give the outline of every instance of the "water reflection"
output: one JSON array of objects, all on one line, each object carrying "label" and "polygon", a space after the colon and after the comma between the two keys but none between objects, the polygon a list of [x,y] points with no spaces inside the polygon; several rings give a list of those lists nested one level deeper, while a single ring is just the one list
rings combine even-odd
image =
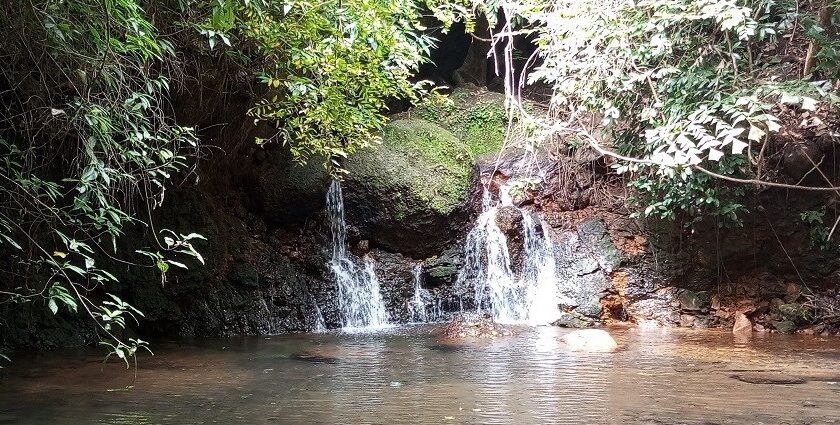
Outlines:
[{"label": "water reflection", "polygon": [[[374,334],[322,334],[198,341],[182,345],[157,345],[156,356],[142,359],[137,380],[119,364],[100,365],[95,357],[83,352],[52,353],[28,358],[20,353],[9,369],[0,370],[0,423],[92,423],[115,424],[176,423],[363,423],[386,424],[447,423],[539,424],[546,423],[840,423],[840,340],[770,335],[738,340],[727,332],[627,328],[611,330],[620,345],[615,353],[584,353],[567,351],[557,339],[567,331],[551,327],[521,328],[516,336],[489,340],[441,341],[430,335],[428,327],[394,328]],[[131,391],[109,391],[133,384]]]}]

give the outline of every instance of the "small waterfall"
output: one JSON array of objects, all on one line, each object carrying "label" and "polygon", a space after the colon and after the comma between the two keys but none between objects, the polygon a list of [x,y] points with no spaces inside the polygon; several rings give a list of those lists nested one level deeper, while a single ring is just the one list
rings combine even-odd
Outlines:
[{"label": "small waterfall", "polygon": [[333,181],[328,191],[327,198],[327,208],[332,238],[332,256],[330,264],[338,289],[338,302],[344,328],[381,327],[388,324],[388,317],[380,291],[380,285],[374,271],[374,265],[370,257],[365,258],[363,271],[348,254],[346,245],[347,229],[344,213],[343,195],[339,181]]},{"label": "small waterfall", "polygon": [[493,206],[489,193],[485,191],[483,198],[483,212],[478,218],[466,241],[464,266],[458,275],[457,284],[460,288],[465,288],[472,282],[475,291],[474,302],[478,313],[486,312],[499,322],[505,323],[528,322],[536,324],[545,324],[556,319],[559,301],[552,244],[542,222],[535,221],[531,215],[523,211],[522,227],[524,239],[523,260],[523,270],[519,273],[513,273],[506,237],[496,223],[496,214],[500,206],[513,206],[505,187],[500,192],[501,205]]},{"label": "small waterfall", "polygon": [[546,230],[547,226],[543,221],[536,223],[531,214],[523,214],[524,244],[524,262],[522,279],[527,290],[528,321],[535,323],[540,323],[544,324],[552,322],[557,319],[558,304],[561,299],[558,290],[554,252],[554,247]]},{"label": "small waterfall", "polygon": [[412,322],[419,323],[426,323],[440,319],[440,300],[436,301],[429,290],[422,288],[422,265],[418,264],[413,268],[414,286],[414,295],[409,304],[409,310]]},{"label": "small waterfall", "polygon": [[323,315],[323,314],[319,306],[316,303],[315,308],[315,322],[314,333],[322,333],[327,332],[327,329]]}]

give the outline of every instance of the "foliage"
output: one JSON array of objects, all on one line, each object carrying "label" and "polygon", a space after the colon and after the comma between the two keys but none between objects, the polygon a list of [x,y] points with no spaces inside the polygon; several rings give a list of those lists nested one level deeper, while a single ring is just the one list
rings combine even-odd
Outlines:
[{"label": "foliage", "polygon": [[[511,75],[514,54],[509,38],[532,36],[538,50],[525,78],[529,84],[541,84],[550,87],[552,116],[546,120],[534,117],[544,131],[534,135],[586,141],[587,145],[620,160],[615,164],[619,172],[631,174],[644,214],[670,218],[708,214],[724,215],[736,224],[741,189],[732,189],[711,174],[722,175],[746,180],[766,178],[761,173],[767,141],[782,126],[774,112],[779,103],[795,104],[800,110],[813,110],[837,100],[832,81],[810,81],[797,78],[801,71],[777,60],[778,51],[805,27],[821,46],[817,68],[826,77],[836,78],[835,40],[821,35],[834,32],[813,26],[813,13],[790,0],[657,0],[563,1],[517,0],[504,2],[463,0],[458,3],[467,20],[476,19],[477,12],[498,7],[503,18],[493,36],[496,60],[506,64],[506,92],[514,105],[508,108],[509,113],[528,114],[516,105],[519,89],[514,85],[518,76]],[[437,4],[442,20],[451,19],[452,6]]]},{"label": "foliage", "polygon": [[800,213],[800,220],[809,227],[809,235],[810,245],[824,251],[836,249],[836,245],[831,242],[830,238],[831,234],[831,230],[824,222],[826,212],[825,207],[813,210],[807,210]]},{"label": "foliage", "polygon": [[214,1],[212,15],[199,27],[207,34],[211,49],[218,38],[257,72],[265,90],[250,114],[257,120],[274,124],[278,130],[272,138],[258,142],[278,141],[289,144],[295,157],[300,160],[319,156],[329,161],[328,167],[339,166],[339,161],[361,148],[378,143],[377,133],[386,123],[387,101],[403,98],[413,99],[423,83],[412,84],[409,78],[428,55],[432,40],[422,34],[417,6],[409,0],[347,0],[339,2],[326,2],[310,0],[280,1],[258,0],[242,2]]},{"label": "foliage", "polygon": [[[199,146],[192,129],[176,125],[167,108],[169,73],[175,54],[173,46],[159,35],[147,14],[135,0],[82,0],[25,2],[16,0],[6,3],[0,23],[4,27],[0,84],[10,89],[3,96],[0,120],[0,198],[0,237],[9,256],[4,267],[21,285],[1,293],[7,302],[44,302],[51,313],[85,311],[104,335],[103,342],[116,354],[134,353],[145,342],[121,339],[117,331],[127,326],[123,316],[130,315],[134,308],[108,292],[118,279],[100,264],[127,262],[119,243],[126,226],[151,226],[150,221],[139,219],[163,201],[167,186],[178,174],[188,171],[190,160]],[[162,253],[185,252],[170,245],[146,250],[158,253],[162,264],[179,264]],[[95,291],[104,287],[105,298]],[[153,262],[146,267],[161,267]]]},{"label": "foliage", "polygon": [[[141,340],[120,338],[120,330],[141,318],[143,314],[110,292],[116,289],[115,265],[153,268],[161,273],[161,285],[171,267],[188,268],[187,258],[204,263],[194,244],[203,236],[154,227],[152,210],[163,202],[168,186],[193,174],[200,146],[194,129],[178,125],[170,105],[172,86],[183,85],[184,56],[198,62],[209,58],[235,62],[241,75],[257,84],[251,117],[276,126],[275,140],[289,144],[297,160],[323,156],[331,168],[358,148],[375,144],[391,99],[414,99],[424,86],[408,79],[427,55],[432,40],[421,34],[420,13],[412,0],[345,0],[337,3],[304,0],[190,0],[142,2],[138,0],[10,0],[2,5],[0,55],[5,64],[0,71],[0,199],[0,249],[10,254],[4,265],[6,281],[0,293],[2,303],[43,303],[52,314],[83,312],[95,322],[110,353],[124,360],[148,346]],[[150,234],[153,246],[142,246],[124,237],[127,227]]]}]

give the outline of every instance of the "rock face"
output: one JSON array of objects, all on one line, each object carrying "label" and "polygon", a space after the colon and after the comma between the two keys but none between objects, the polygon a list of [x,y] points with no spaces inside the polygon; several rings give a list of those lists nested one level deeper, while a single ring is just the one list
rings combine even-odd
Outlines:
[{"label": "rock face", "polygon": [[[606,229],[602,222],[593,219],[582,222],[574,231],[567,231],[559,234],[555,241],[556,274],[561,282],[560,294],[574,303],[564,307],[582,315],[592,318],[600,318],[602,307],[600,301],[610,286],[610,282],[607,275],[619,262],[618,255],[612,243],[604,243],[602,238],[606,236]],[[599,235],[597,231],[604,232]],[[609,257],[609,261],[603,260]]]},{"label": "rock face", "polygon": [[560,341],[564,342],[569,349],[574,351],[597,352],[608,352],[615,351],[618,347],[617,343],[606,331],[599,329],[584,329],[574,331],[562,337]]},{"label": "rock face", "polygon": [[247,195],[246,208],[261,218],[269,228],[285,227],[300,224],[324,208],[326,189],[329,184],[330,179],[324,168],[320,158],[312,158],[305,164],[295,163],[286,149],[273,149],[264,153],[265,159],[248,165],[252,170],[243,187]]}]

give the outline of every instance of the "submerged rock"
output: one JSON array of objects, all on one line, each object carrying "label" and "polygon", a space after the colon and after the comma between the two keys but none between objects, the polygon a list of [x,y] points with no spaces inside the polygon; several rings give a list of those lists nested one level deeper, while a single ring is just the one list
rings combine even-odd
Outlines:
[{"label": "submerged rock", "polygon": [[795,333],[797,326],[793,321],[787,320],[780,321],[775,321],[771,323],[778,333],[791,334]]},{"label": "submerged rock", "polygon": [[497,323],[490,317],[486,315],[460,315],[454,319],[441,330],[441,336],[445,338],[493,338],[501,336],[508,336],[513,335],[512,331]]},{"label": "submerged rock", "polygon": [[616,350],[618,346],[616,342],[608,332],[600,329],[584,329],[574,331],[562,337],[561,341],[565,343],[571,350],[578,351],[601,352],[608,352]]},{"label": "submerged rock", "polygon": [[573,312],[558,312],[558,318],[551,325],[571,328],[587,328],[594,325],[594,320],[580,314]]}]

